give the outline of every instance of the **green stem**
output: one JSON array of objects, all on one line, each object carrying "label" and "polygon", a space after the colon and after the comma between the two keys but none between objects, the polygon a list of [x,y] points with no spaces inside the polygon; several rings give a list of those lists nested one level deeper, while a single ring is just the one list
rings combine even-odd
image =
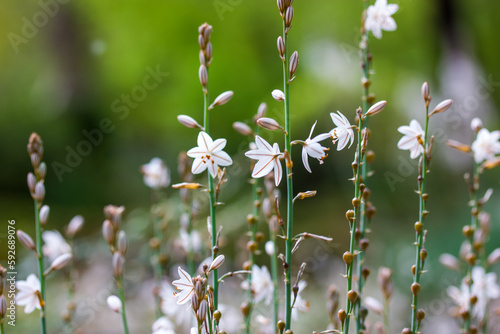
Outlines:
[{"label": "green stem", "polygon": [[0,334],[4,334],[5,333],[4,328],[4,321],[3,318],[0,322]]},{"label": "green stem", "polygon": [[[422,158],[421,175],[418,176],[419,200],[419,222],[423,224],[426,216],[426,200],[425,202],[424,197],[426,186],[426,180],[428,165],[427,166],[428,159],[427,155],[429,114],[429,109],[426,105],[426,119]],[[420,284],[420,276],[423,269],[420,253],[423,246],[424,229],[423,228],[419,231],[416,231],[416,257],[415,268],[414,283]],[[412,304],[411,333],[416,334],[419,326],[417,319],[418,303],[418,294],[412,294]]]},{"label": "green stem", "polygon": [[[291,282],[292,256],[293,220],[293,188],[292,165],[287,162],[286,168],[287,186],[287,227],[286,250],[285,294],[285,310],[286,314],[285,319],[285,329],[291,329],[292,299],[292,286]],[[284,99],[285,119],[285,151],[287,151],[291,158],[291,139],[290,132],[291,127],[290,122],[290,93],[289,74],[288,70],[289,66],[288,47],[288,35],[286,31],[286,26],[284,18],[283,21],[283,39],[285,47],[285,51],[283,65],[283,81],[285,100]]]},{"label": "green stem", "polygon": [[129,334],[128,324],[127,321],[125,303],[125,299],[123,283],[123,275],[120,275],[117,279],[117,284],[119,292],[119,295],[122,305],[121,313],[123,326],[124,330],[124,334]]},{"label": "green stem", "polygon": [[40,223],[39,212],[41,204],[35,198],[34,202],[35,212],[36,241],[36,243],[38,258],[38,264],[40,284],[40,292],[42,300],[40,313],[41,331],[42,334],[46,334],[47,332],[46,328],[45,305],[46,300],[45,295],[45,287],[44,264],[44,260],[42,250],[43,243],[42,238],[42,234],[43,228]]}]

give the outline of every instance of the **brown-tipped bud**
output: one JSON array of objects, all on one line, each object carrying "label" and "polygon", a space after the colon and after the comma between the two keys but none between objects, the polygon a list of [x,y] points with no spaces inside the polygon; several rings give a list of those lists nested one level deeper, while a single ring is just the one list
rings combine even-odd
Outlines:
[{"label": "brown-tipped bud", "polygon": [[177,118],[178,121],[183,125],[189,128],[202,128],[192,117],[185,115],[178,115]]},{"label": "brown-tipped bud", "polygon": [[477,133],[483,128],[483,124],[480,118],[475,117],[477,118],[473,118],[471,122],[471,129],[476,133]]},{"label": "brown-tipped bud", "polygon": [[420,322],[424,320],[426,314],[424,310],[423,309],[419,309],[417,312],[417,321]]},{"label": "brown-tipped bud", "polygon": [[256,242],[260,243],[264,241],[265,237],[264,233],[259,231],[255,234],[255,238]]},{"label": "brown-tipped bud", "polygon": [[420,222],[416,222],[414,226],[417,233],[420,233],[423,229],[423,224]]},{"label": "brown-tipped bud", "polygon": [[354,256],[351,252],[347,251],[343,254],[343,259],[346,264],[347,265],[351,264],[354,258]]},{"label": "brown-tipped bud", "polygon": [[45,162],[40,162],[40,165],[38,167],[38,174],[41,180],[45,179],[46,174],[47,170],[47,164],[46,166]]},{"label": "brown-tipped bud", "polygon": [[418,295],[421,289],[421,288],[420,284],[415,282],[411,286],[411,290],[413,295],[416,296]]},{"label": "brown-tipped bud", "polygon": [[35,251],[35,244],[31,237],[28,234],[21,230],[17,230],[17,235],[18,239],[22,245],[26,248],[30,250]]},{"label": "brown-tipped bud", "polygon": [[298,51],[294,51],[291,56],[290,58],[289,65],[289,71],[290,77],[294,77],[293,76],[297,68],[299,61]]},{"label": "brown-tipped bud", "polygon": [[71,262],[72,258],[73,258],[71,253],[66,253],[59,256],[52,262],[50,266],[51,270],[59,270],[63,268],[69,263]]},{"label": "brown-tipped bud", "polygon": [[346,318],[346,311],[342,309],[341,308],[338,312],[338,317],[341,323],[345,323],[344,322]]},{"label": "brown-tipped bud", "polygon": [[71,219],[66,230],[66,237],[70,239],[71,239],[80,231],[83,226],[84,222],[84,218],[80,215],[77,215]]},{"label": "brown-tipped bud", "polygon": [[410,328],[405,328],[402,330],[402,334],[412,334],[412,332]]},{"label": "brown-tipped bud", "polygon": [[420,255],[422,263],[425,262],[425,261],[427,257],[427,253],[426,249],[422,248],[420,252]]},{"label": "brown-tipped bud", "polygon": [[34,194],[35,192],[36,183],[37,183],[35,175],[33,173],[29,172],[27,176],[27,181],[28,187],[30,191],[31,194]]},{"label": "brown-tipped bud", "polygon": [[430,98],[430,95],[429,86],[427,82],[424,82],[421,89],[422,95],[423,98],[426,103]]},{"label": "brown-tipped bud", "polygon": [[284,101],[285,99],[285,94],[280,90],[276,89],[272,91],[272,97],[277,101]]},{"label": "brown-tipped bud", "polygon": [[225,256],[223,255],[218,255],[213,261],[210,266],[209,271],[212,271],[217,269],[221,267],[225,260]]},{"label": "brown-tipped bud", "polygon": [[252,214],[248,214],[247,217],[247,221],[249,225],[251,225],[255,224],[256,220],[257,221],[256,217]]},{"label": "brown-tipped bud", "polygon": [[366,251],[366,250],[369,246],[370,243],[369,240],[370,239],[364,238],[359,241],[359,244],[362,251]]},{"label": "brown-tipped bud", "polygon": [[6,299],[4,295],[0,295],[0,318],[2,322],[4,317],[6,313],[7,307]]},{"label": "brown-tipped bud", "polygon": [[48,220],[50,210],[49,206],[45,205],[43,205],[40,210],[39,215],[40,222],[41,226],[45,226]]},{"label": "brown-tipped bud", "polygon": [[200,82],[203,87],[206,87],[208,83],[208,72],[206,66],[202,64],[199,69],[199,78]]},{"label": "brown-tipped bud", "polygon": [[123,272],[123,268],[125,260],[123,256],[122,256],[120,252],[114,252],[113,255],[112,260],[112,264],[113,272],[116,277],[120,276]]},{"label": "brown-tipped bud", "polygon": [[43,202],[45,195],[45,187],[42,181],[38,181],[35,187],[35,199],[39,202]]},{"label": "brown-tipped bud", "polygon": [[277,121],[271,118],[263,117],[257,120],[257,124],[263,128],[271,131],[280,130],[284,129],[283,128]]},{"label": "brown-tipped bud", "polygon": [[471,305],[475,305],[477,303],[478,299],[476,295],[472,295],[470,298],[470,301]]},{"label": "brown-tipped bud", "polygon": [[253,135],[253,130],[246,124],[242,122],[234,122],[233,125],[233,129],[237,131],[239,133],[243,135],[249,136]]},{"label": "brown-tipped bud", "polygon": [[110,220],[105,220],[103,223],[102,228],[102,232],[104,240],[106,241],[109,246],[113,246],[114,244],[115,238],[116,236],[114,231],[113,226]]},{"label": "brown-tipped bud", "polygon": [[117,248],[118,252],[124,256],[126,255],[127,249],[127,243],[128,245],[126,233],[124,231],[120,231],[118,234],[117,243]]},{"label": "brown-tipped bud", "polygon": [[249,252],[254,253],[258,250],[258,244],[254,241],[249,241],[247,244],[247,248]]},{"label": "brown-tipped bud", "polygon": [[470,266],[474,266],[477,260],[477,258],[476,254],[472,253],[469,253],[466,257],[466,261]]},{"label": "brown-tipped bud", "polygon": [[355,303],[355,301],[356,301],[358,297],[358,293],[355,291],[353,290],[349,290],[351,291],[348,291],[347,295],[348,299],[352,302],[350,303]]},{"label": "brown-tipped bud", "polygon": [[267,111],[267,104],[263,102],[259,105],[258,110],[256,115],[256,119],[258,119],[264,117]]},{"label": "brown-tipped bud", "polygon": [[360,207],[358,206],[362,203],[361,202],[360,198],[353,198],[352,200],[352,204],[354,208]]},{"label": "brown-tipped bud", "polygon": [[370,269],[368,267],[364,266],[363,268],[362,266],[362,271],[361,273],[364,280],[365,280],[369,277],[370,273]]},{"label": "brown-tipped bud", "polygon": [[355,214],[354,210],[348,210],[346,213],[346,219],[350,222],[352,222],[355,218]]},{"label": "brown-tipped bud", "polygon": [[495,264],[500,261],[500,248],[497,248],[491,252],[487,259],[488,264],[491,265]]},{"label": "brown-tipped bud", "polygon": [[217,96],[216,98],[209,108],[210,109],[208,110],[213,109],[214,106],[223,105],[230,101],[234,95],[234,92],[232,91],[226,91]]},{"label": "brown-tipped bud", "polygon": [[290,6],[286,9],[285,18],[285,24],[288,29],[291,27],[294,14],[294,11],[292,6]]},{"label": "brown-tipped bud", "polygon": [[280,331],[283,331],[285,327],[285,322],[281,320],[280,319],[277,323],[277,326]]},{"label": "brown-tipped bud", "polygon": [[248,260],[248,261],[243,262],[242,269],[244,270],[248,270],[248,271],[252,269],[252,262]]},{"label": "brown-tipped bud", "polygon": [[217,322],[219,322],[221,318],[222,315],[220,311],[218,310],[217,309],[214,313],[214,320]]},{"label": "brown-tipped bud", "polygon": [[284,42],[282,37],[280,35],[277,39],[277,46],[278,52],[281,58],[283,59],[285,55],[285,51],[286,51]]},{"label": "brown-tipped bud", "polygon": [[462,229],[462,231],[463,235],[467,238],[471,238],[474,234],[474,230],[471,226],[467,225],[465,225]]},{"label": "brown-tipped bud", "polygon": [[250,313],[250,304],[246,301],[241,304],[240,308],[242,315],[246,318]]},{"label": "brown-tipped bud", "polygon": [[368,151],[366,154],[366,160],[368,164],[372,164],[375,158],[375,153],[372,151]]},{"label": "brown-tipped bud", "polygon": [[454,100],[448,99],[439,103],[431,113],[429,116],[431,116],[435,114],[441,113],[447,110],[452,106]]},{"label": "brown-tipped bud", "polygon": [[383,110],[386,107],[387,103],[388,102],[383,100],[376,103],[369,108],[365,115],[368,116],[372,116],[377,114]]},{"label": "brown-tipped bud", "polygon": [[197,320],[201,322],[204,322],[206,318],[207,310],[208,306],[207,301],[206,299],[203,299],[200,303],[199,307],[196,313]]}]

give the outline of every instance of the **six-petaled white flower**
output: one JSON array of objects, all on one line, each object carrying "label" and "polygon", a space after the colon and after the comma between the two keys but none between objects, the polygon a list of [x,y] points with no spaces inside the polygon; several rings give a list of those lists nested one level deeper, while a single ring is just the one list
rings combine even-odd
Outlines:
[{"label": "six-petaled white flower", "polygon": [[160,158],[155,157],[147,164],[142,165],[140,170],[144,177],[144,183],[149,187],[155,189],[162,188],[166,188],[170,183],[170,178],[168,169]]},{"label": "six-petaled white flower", "polygon": [[349,147],[351,146],[354,140],[354,133],[351,125],[346,117],[339,111],[337,111],[338,115],[334,113],[330,113],[332,120],[337,127],[331,130],[329,134],[334,139],[334,143],[338,141],[337,146],[338,151],[342,150],[350,141]]},{"label": "six-petaled white flower", "polygon": [[365,29],[372,32],[375,37],[379,39],[382,37],[382,30],[391,31],[396,30],[397,26],[395,20],[391,16],[396,13],[399,8],[397,4],[387,4],[387,0],[377,0],[374,5],[369,6],[367,10],[365,22]]},{"label": "six-petaled white flower", "polygon": [[283,156],[279,149],[279,145],[275,142],[272,147],[268,142],[259,136],[255,136],[255,143],[258,149],[250,150],[245,153],[246,156],[252,159],[258,160],[254,168],[252,175],[253,178],[258,178],[263,177],[268,174],[274,169],[275,183],[277,187],[281,181],[282,175],[282,167],[279,159]]},{"label": "six-petaled white flower", "polygon": [[312,173],[309,165],[308,156],[317,159],[321,163],[323,163],[323,160],[326,156],[326,152],[328,148],[321,146],[319,142],[331,137],[331,135],[327,133],[317,135],[317,136],[312,139],[311,138],[313,132],[317,122],[315,122],[311,129],[309,136],[304,142],[301,142],[303,146],[302,153],[302,159],[304,166],[308,172]]},{"label": "six-petaled white flower", "polygon": [[174,292],[175,297],[179,298],[176,303],[180,305],[190,301],[190,297],[194,290],[194,287],[191,276],[179,266],[178,271],[180,279],[172,282],[172,284],[181,292]]},{"label": "six-petaled white flower", "polygon": [[152,328],[152,334],[175,334],[174,327],[174,325],[168,318],[164,317],[160,317],[153,323]]},{"label": "six-petaled white flower", "polygon": [[192,173],[197,174],[201,173],[207,169],[214,179],[218,171],[218,166],[228,166],[232,164],[232,160],[228,154],[222,150],[226,144],[226,139],[216,139],[214,142],[212,139],[207,133],[203,131],[199,133],[197,142],[199,146],[189,150],[187,153],[188,156],[195,159],[192,165]]},{"label": "six-petaled white flower", "polygon": [[274,289],[274,285],[267,267],[263,266],[260,268],[256,265],[252,265],[252,281],[250,285],[247,280],[241,283],[241,287],[246,290],[250,289],[254,296],[254,302],[258,303],[264,300],[266,304],[270,304],[272,300],[273,296]]},{"label": "six-petaled white flower", "polygon": [[176,326],[184,328],[188,327],[191,323],[191,318],[192,314],[190,312],[186,312],[186,310],[183,306],[176,304],[176,298],[174,289],[170,283],[166,281],[163,281],[160,287],[159,294],[161,301],[160,305],[162,313],[168,317],[171,320],[175,322]]},{"label": "six-petaled white flower", "polygon": [[399,149],[404,150],[410,150],[410,158],[414,159],[420,156],[424,151],[423,142],[425,134],[423,130],[418,121],[412,120],[408,126],[399,126],[398,131],[404,135],[399,141],[397,145]]},{"label": "six-petaled white flower", "polygon": [[491,161],[495,159],[495,155],[500,153],[500,130],[489,132],[487,129],[483,128],[479,130],[479,131],[475,140],[472,144],[471,148],[474,154],[474,158],[477,163],[481,163],[486,160]]},{"label": "six-petaled white flower", "polygon": [[69,245],[58,231],[44,231],[42,234],[42,239],[44,240],[44,244],[42,250],[43,255],[49,259],[49,263],[53,261],[61,255],[69,253],[73,253],[70,245]]},{"label": "six-petaled white flower", "polygon": [[16,282],[16,286],[18,290],[15,298],[17,305],[21,306],[25,306],[24,312],[28,314],[32,312],[36,308],[41,310],[40,299],[40,293],[41,289],[40,282],[37,276],[33,274],[30,274],[25,281],[20,281]]}]

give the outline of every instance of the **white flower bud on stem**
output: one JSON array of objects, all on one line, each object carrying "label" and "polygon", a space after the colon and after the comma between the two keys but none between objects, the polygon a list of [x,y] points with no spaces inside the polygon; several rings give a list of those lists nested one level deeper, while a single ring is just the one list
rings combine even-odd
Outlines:
[{"label": "white flower bud on stem", "polygon": [[41,226],[45,226],[48,220],[50,210],[49,206],[45,205],[43,205],[40,210],[39,215],[40,222]]},{"label": "white flower bud on stem", "polygon": [[126,234],[124,231],[120,231],[118,234],[117,245],[118,252],[124,256],[126,255],[127,247],[127,239]]},{"label": "white flower bud on stem", "polygon": [[471,129],[476,133],[478,133],[483,127],[483,125],[481,119],[477,118],[473,118],[471,122]]},{"label": "white flower bud on stem", "polygon": [[49,270],[59,270],[66,266],[72,259],[72,254],[70,253],[66,253],[57,257],[51,264]]},{"label": "white flower bud on stem", "polygon": [[84,219],[81,215],[76,215],[78,216],[73,217],[71,221],[70,221],[66,230],[66,237],[70,239],[72,239],[81,229],[83,227]]},{"label": "white flower bud on stem", "polygon": [[122,303],[119,297],[115,296],[116,295],[112,295],[107,298],[107,304],[109,308],[113,311],[117,313],[120,313],[122,309]]},{"label": "white flower bud on stem", "polygon": [[201,84],[205,89],[208,83],[208,74],[206,66],[202,64],[199,69],[199,79]]},{"label": "white flower bud on stem", "polygon": [[429,115],[429,117],[435,114],[441,113],[447,110],[452,106],[454,100],[448,99],[439,103]]},{"label": "white flower bud on stem", "polygon": [[189,128],[198,128],[202,129],[202,126],[197,123],[192,117],[185,115],[178,115],[177,118],[178,121],[183,125]]},{"label": "white flower bud on stem", "polygon": [[217,269],[221,267],[225,260],[225,256],[223,255],[218,255],[213,261],[210,266],[209,271],[212,271]]},{"label": "white flower bud on stem", "polygon": [[112,261],[112,265],[113,271],[115,276],[118,277],[123,273],[123,268],[125,260],[123,256],[122,256],[120,252],[114,252],[113,254]]},{"label": "white flower bud on stem", "polygon": [[284,59],[285,53],[285,45],[282,36],[279,36],[277,39],[277,47],[280,57],[280,58]]},{"label": "white flower bud on stem", "polygon": [[242,122],[234,122],[233,124],[233,128],[238,132],[243,135],[252,136],[253,134],[253,132],[251,128],[246,124]]},{"label": "white flower bud on stem", "polygon": [[383,110],[387,104],[387,101],[383,100],[376,103],[369,108],[365,115],[368,116],[372,116],[377,114]]},{"label": "white flower bud on stem", "polygon": [[39,202],[43,202],[45,195],[45,189],[44,185],[42,181],[38,181],[35,187],[35,199]]},{"label": "white flower bud on stem", "polygon": [[214,108],[214,106],[221,105],[223,105],[230,101],[234,94],[234,92],[232,91],[227,91],[223,93],[222,93],[218,96],[216,98],[212,104],[210,105],[208,109],[210,110]]},{"label": "white flower bud on stem", "polygon": [[28,187],[32,196],[34,195],[35,191],[36,183],[37,183],[35,175],[31,172],[29,172],[27,176],[27,181]]},{"label": "white flower bud on stem", "polygon": [[285,94],[280,90],[276,89],[272,91],[272,97],[277,101],[284,101],[285,99]]},{"label": "white flower bud on stem", "polygon": [[30,250],[35,251],[35,245],[32,238],[26,233],[25,232],[21,230],[17,230],[17,235],[18,239],[22,245],[26,248]]},{"label": "white flower bud on stem", "polygon": [[271,118],[263,117],[257,120],[257,124],[263,128],[272,131],[279,130],[283,130],[283,127],[275,120]]},{"label": "white flower bud on stem", "polygon": [[259,105],[257,113],[256,118],[257,119],[264,117],[267,111],[267,104],[264,102]]},{"label": "white flower bud on stem", "polygon": [[294,77],[293,76],[297,68],[299,61],[298,51],[294,51],[290,57],[289,68],[290,77]]}]

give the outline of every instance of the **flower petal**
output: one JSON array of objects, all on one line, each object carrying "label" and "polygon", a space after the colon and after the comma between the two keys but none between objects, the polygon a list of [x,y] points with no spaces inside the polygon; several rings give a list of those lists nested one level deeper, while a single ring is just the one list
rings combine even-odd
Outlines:
[{"label": "flower petal", "polygon": [[213,142],[211,138],[206,132],[202,131],[201,131],[198,136],[197,142],[199,147],[207,152],[211,150],[209,149],[213,146]]},{"label": "flower petal", "polygon": [[305,145],[302,150],[302,160],[305,168],[309,173],[313,173],[312,172],[309,165],[308,159],[308,155],[307,150]]},{"label": "flower petal", "polygon": [[199,157],[198,157],[193,161],[192,168],[192,173],[195,174],[199,174],[206,170],[207,166],[207,163]]},{"label": "flower petal", "polygon": [[224,151],[220,151],[218,152],[212,153],[212,158],[214,159],[215,163],[219,165],[220,166],[228,166],[232,164],[232,160],[230,156],[225,152]]},{"label": "flower petal", "polygon": [[280,162],[278,158],[277,157],[274,161],[274,169],[275,183],[276,187],[278,187],[280,182],[281,181],[283,172],[282,171],[282,167]]}]

